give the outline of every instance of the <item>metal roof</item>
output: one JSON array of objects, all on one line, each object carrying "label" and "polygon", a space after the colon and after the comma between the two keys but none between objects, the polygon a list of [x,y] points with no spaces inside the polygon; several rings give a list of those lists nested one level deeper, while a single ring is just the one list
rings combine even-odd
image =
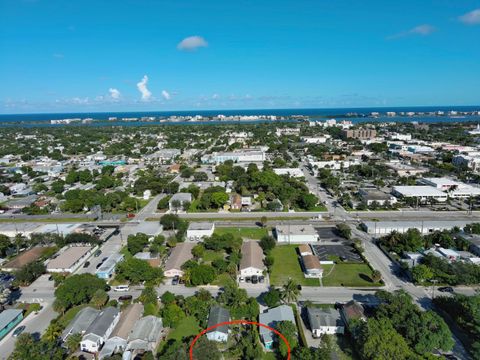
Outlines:
[{"label": "metal roof", "polygon": [[119,313],[119,310],[113,307],[108,307],[101,311],[90,326],[86,329],[86,334],[93,334],[98,336],[103,337],[110,326]]},{"label": "metal roof", "polygon": [[163,326],[162,319],[152,315],[150,315],[142,318],[137,321],[134,326],[129,336],[129,341],[140,340],[152,343],[156,343],[160,338],[162,334]]},{"label": "metal roof", "polygon": [[111,255],[110,255],[108,259],[104,262],[96,272],[97,273],[108,272],[106,273],[113,271],[113,270],[118,262],[122,261],[124,257],[123,254],[115,253]]},{"label": "metal roof", "polygon": [[[207,328],[214,326],[220,323],[229,321],[230,319],[230,315],[228,310],[219,306],[212,306],[210,310]],[[221,332],[227,334],[228,334],[228,326],[226,325],[222,325],[211,330],[208,332]]]},{"label": "metal roof", "polygon": [[339,327],[344,325],[339,311],[333,308],[328,308],[326,309],[309,307],[307,309],[307,313],[311,329],[319,329],[322,327],[327,326],[331,327],[335,326]]},{"label": "metal roof", "polygon": [[62,333],[62,337],[64,340],[71,334],[80,333],[78,334],[83,334],[86,330],[93,322],[101,311],[95,309],[91,307],[87,307],[80,310]]},{"label": "metal roof", "polygon": [[[282,305],[277,307],[269,309],[265,312],[259,315],[259,322],[263,324],[267,325],[274,328],[276,324],[281,321],[290,321],[295,325],[295,318],[291,307],[287,305]],[[260,334],[263,338],[265,342],[273,341],[273,332],[264,327],[260,327]]]},{"label": "metal roof", "polygon": [[23,312],[23,310],[17,309],[9,309],[2,311],[0,314],[0,330],[3,329],[9,325],[16,317]]}]

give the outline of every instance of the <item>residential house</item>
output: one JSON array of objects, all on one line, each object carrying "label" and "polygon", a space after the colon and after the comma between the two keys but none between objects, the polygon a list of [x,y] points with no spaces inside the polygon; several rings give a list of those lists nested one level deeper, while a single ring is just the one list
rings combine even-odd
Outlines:
[{"label": "residential house", "polygon": [[164,273],[165,277],[170,278],[177,276],[183,277],[184,271],[180,268],[185,262],[193,258],[191,251],[196,244],[192,242],[184,242],[182,243],[178,243],[173,249],[165,265],[165,269]]},{"label": "residential house", "polygon": [[[210,310],[208,322],[207,327],[208,328],[212,327],[218,324],[230,321],[230,315],[228,310],[222,307],[218,306],[212,306]],[[229,329],[228,325],[222,325],[217,327],[216,327],[207,332],[207,336],[208,340],[213,341],[220,342],[224,342],[228,341]]]},{"label": "residential house", "polygon": [[75,334],[79,334],[83,335],[90,326],[95,320],[100,312],[100,311],[91,307],[85,307],[78,312],[73,319],[64,330],[61,336],[62,340],[65,342],[70,335]]},{"label": "residential house", "polygon": [[344,324],[339,311],[333,308],[320,308],[308,307],[307,310],[308,321],[309,321],[311,331],[314,338],[318,338],[325,334],[343,334],[345,329]]},{"label": "residential house", "polygon": [[263,249],[259,246],[258,241],[245,241],[242,245],[241,251],[242,257],[240,261],[239,270],[239,280],[241,281],[247,277],[256,276],[262,276],[265,268],[263,261]]},{"label": "residential house", "polygon": [[302,244],[298,246],[298,251],[301,256],[309,255],[313,255],[312,249],[311,248],[309,244]]},{"label": "residential house", "polygon": [[347,327],[352,320],[361,320],[366,321],[365,311],[364,310],[363,306],[354,300],[352,300],[343,305],[340,311],[342,318]]},{"label": "residential house", "polygon": [[93,353],[99,352],[102,346],[111,334],[119,320],[119,309],[112,307],[107,307],[99,313],[95,319],[86,330],[80,343],[80,350]]},{"label": "residential house", "polygon": [[190,193],[176,193],[170,198],[169,203],[169,207],[170,211],[187,210],[184,208],[186,204],[190,204],[192,201],[192,194]]},{"label": "residential house", "polygon": [[[295,324],[295,317],[293,311],[291,307],[287,305],[282,305],[277,307],[269,309],[259,315],[259,322],[275,329],[276,324],[282,321],[289,321]],[[264,327],[259,328],[261,338],[264,344],[266,349],[272,349],[275,338],[274,332]]]},{"label": "residential house", "polygon": [[18,324],[22,321],[23,317],[23,310],[19,309],[5,309],[0,314],[0,339],[2,339]]},{"label": "residential house", "polygon": [[136,322],[129,336],[127,349],[134,353],[141,353],[149,351],[155,353],[160,341],[166,334],[163,325],[162,319],[152,315],[144,316]]},{"label": "residential house", "polygon": [[308,278],[321,278],[323,274],[323,269],[321,266],[319,259],[314,255],[304,255],[306,256],[302,256],[302,262],[304,270],[304,276]]}]

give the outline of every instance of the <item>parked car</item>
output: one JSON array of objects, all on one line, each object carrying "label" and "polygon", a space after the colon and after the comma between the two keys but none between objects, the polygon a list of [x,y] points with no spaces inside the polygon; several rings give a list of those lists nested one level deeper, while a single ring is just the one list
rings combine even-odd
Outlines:
[{"label": "parked car", "polygon": [[455,290],[451,287],[447,286],[448,287],[440,287],[439,286],[438,291],[442,292],[446,292],[453,293],[454,291]]},{"label": "parked car", "polygon": [[102,262],[101,262],[96,265],[96,269],[100,268],[100,266],[104,263]]},{"label": "parked car", "polygon": [[257,275],[253,275],[251,279],[252,280],[252,284],[257,284],[258,282],[258,277]]},{"label": "parked car", "polygon": [[265,279],[264,276],[259,276],[259,280],[258,278],[259,282],[260,283],[264,283]]},{"label": "parked car", "polygon": [[114,288],[114,291],[119,292],[126,292],[130,290],[128,285],[119,285]]},{"label": "parked car", "polygon": [[132,300],[132,295],[123,295],[119,297],[118,300],[121,301],[128,301]]},{"label": "parked car", "polygon": [[97,257],[101,255],[102,251],[100,249],[98,250],[94,253],[94,256]]},{"label": "parked car", "polygon": [[19,326],[21,327],[17,327],[14,331],[12,335],[13,337],[17,337],[24,331],[26,327],[24,326]]},{"label": "parked car", "polygon": [[86,261],[83,266],[83,268],[87,268],[90,264],[90,262],[88,261]]},{"label": "parked car", "polygon": [[172,280],[172,285],[178,285],[179,283],[180,278],[177,274]]},{"label": "parked car", "polygon": [[101,261],[102,263],[106,261],[108,258],[109,257],[104,257]]}]

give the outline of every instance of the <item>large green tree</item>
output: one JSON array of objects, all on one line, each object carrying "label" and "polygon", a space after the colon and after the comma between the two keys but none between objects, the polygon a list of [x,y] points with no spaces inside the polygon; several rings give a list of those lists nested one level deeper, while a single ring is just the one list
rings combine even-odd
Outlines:
[{"label": "large green tree", "polygon": [[57,309],[65,311],[72,306],[88,303],[90,301],[97,290],[105,290],[106,286],[105,281],[92,274],[82,274],[78,275],[73,275],[65,279],[58,287],[55,291],[55,305]]}]

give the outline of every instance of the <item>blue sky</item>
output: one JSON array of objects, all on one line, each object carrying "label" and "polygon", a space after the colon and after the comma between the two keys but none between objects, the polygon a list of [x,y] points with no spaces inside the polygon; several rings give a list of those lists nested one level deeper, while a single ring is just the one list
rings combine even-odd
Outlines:
[{"label": "blue sky", "polygon": [[450,105],[480,105],[480,1],[462,0],[335,0],[215,1],[151,0],[92,1],[38,0],[0,0],[0,113],[91,111],[275,108]]}]

